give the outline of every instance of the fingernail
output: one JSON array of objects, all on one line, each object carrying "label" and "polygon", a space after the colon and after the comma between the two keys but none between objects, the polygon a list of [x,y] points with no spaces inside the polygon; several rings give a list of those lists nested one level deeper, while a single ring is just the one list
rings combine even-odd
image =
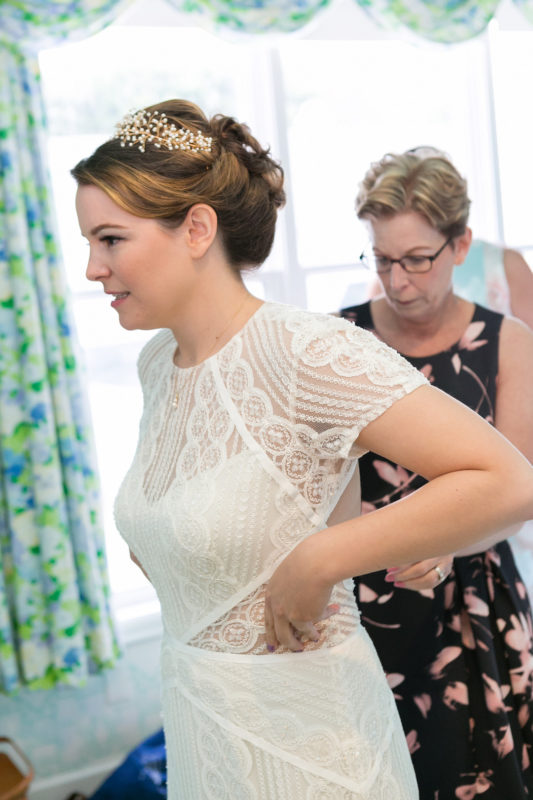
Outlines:
[{"label": "fingernail", "polygon": [[334,604],[330,604],[329,609],[333,611],[339,611],[340,609],[340,604],[336,603],[332,603]]},{"label": "fingernail", "polygon": [[273,652],[275,651],[276,647],[270,644],[267,644],[267,650],[272,653]]},{"label": "fingernail", "polygon": [[395,581],[394,586],[399,588],[403,588],[405,587],[405,583],[403,582],[396,582]]},{"label": "fingernail", "polygon": [[396,572],[400,570],[400,567],[391,567],[387,569],[387,572],[390,573]]},{"label": "fingernail", "polygon": [[392,582],[395,580],[395,576],[393,574],[389,574],[389,572],[385,577],[385,581],[388,582]]}]

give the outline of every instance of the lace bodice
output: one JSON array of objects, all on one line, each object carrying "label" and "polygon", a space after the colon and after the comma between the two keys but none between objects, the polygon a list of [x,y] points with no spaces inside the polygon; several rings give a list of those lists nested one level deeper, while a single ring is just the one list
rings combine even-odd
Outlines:
[{"label": "lace bodice", "polygon": [[[137,453],[115,504],[118,526],[152,581],[160,597],[166,629],[176,639],[202,647],[240,653],[264,653],[261,592],[276,564],[305,536],[326,526],[343,493],[354,494],[342,516],[357,515],[357,486],[349,485],[361,449],[357,445],[358,432],[399,398],[425,381],[419,373],[372,335],[339,319],[269,303],[263,305],[242,330],[217,355],[194,367],[181,369],[172,364],[176,343],[171,332],[162,330],[144,349],[138,362],[145,404]],[[341,604],[341,613],[323,625],[321,644],[336,645],[358,623],[350,592],[339,584],[332,598]]]}]

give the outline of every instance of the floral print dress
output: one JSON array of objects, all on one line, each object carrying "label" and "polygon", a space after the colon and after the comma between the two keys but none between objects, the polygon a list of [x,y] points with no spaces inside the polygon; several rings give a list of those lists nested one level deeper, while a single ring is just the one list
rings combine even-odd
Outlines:
[{"label": "floral print dress", "polygon": [[[455,559],[451,574],[437,589],[417,592],[396,587],[384,581],[385,571],[357,578],[354,591],[365,624],[393,688],[418,779],[421,800],[471,800],[479,796],[484,800],[519,800],[533,797],[533,773],[530,763],[533,740],[533,632],[530,604],[507,541],[482,553]],[[461,401],[492,423],[494,422],[499,336],[503,316],[477,305],[474,314],[461,339],[449,349],[429,357],[406,357],[436,386]],[[370,452],[360,460],[363,511],[369,511],[400,499],[425,483],[423,478]],[[342,310],[341,315],[362,327],[373,330],[370,302]]]}]

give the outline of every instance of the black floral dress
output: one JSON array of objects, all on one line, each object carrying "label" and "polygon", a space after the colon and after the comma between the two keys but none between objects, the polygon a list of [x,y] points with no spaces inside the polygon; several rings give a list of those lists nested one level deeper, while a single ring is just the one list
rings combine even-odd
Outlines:
[{"label": "black floral dress", "polygon": [[[484,552],[455,559],[452,574],[434,590],[419,592],[398,588],[384,581],[385,571],[357,578],[354,591],[367,630],[373,640],[394,692],[419,782],[421,800],[503,800],[533,799],[533,771],[530,765],[533,741],[533,631],[530,604],[507,541]],[[436,386],[457,398],[493,424],[498,366],[499,334],[503,316],[477,305],[472,319],[460,340],[448,350],[423,358],[407,357]],[[399,499],[425,483],[422,478],[370,452],[360,460],[363,508],[366,512]],[[344,309],[341,314],[362,327],[373,330],[370,303]]]}]

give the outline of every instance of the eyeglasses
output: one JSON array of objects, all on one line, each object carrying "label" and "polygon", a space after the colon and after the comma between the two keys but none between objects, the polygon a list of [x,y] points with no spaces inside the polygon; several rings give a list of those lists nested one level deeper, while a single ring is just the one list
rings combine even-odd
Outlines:
[{"label": "eyeglasses", "polygon": [[439,250],[432,255],[406,255],[399,259],[392,259],[388,257],[374,254],[373,252],[367,253],[363,252],[360,257],[360,261],[364,266],[381,274],[390,272],[394,263],[400,264],[401,268],[408,273],[425,273],[431,270],[434,262],[447,246],[454,239],[450,236],[439,249]]}]

